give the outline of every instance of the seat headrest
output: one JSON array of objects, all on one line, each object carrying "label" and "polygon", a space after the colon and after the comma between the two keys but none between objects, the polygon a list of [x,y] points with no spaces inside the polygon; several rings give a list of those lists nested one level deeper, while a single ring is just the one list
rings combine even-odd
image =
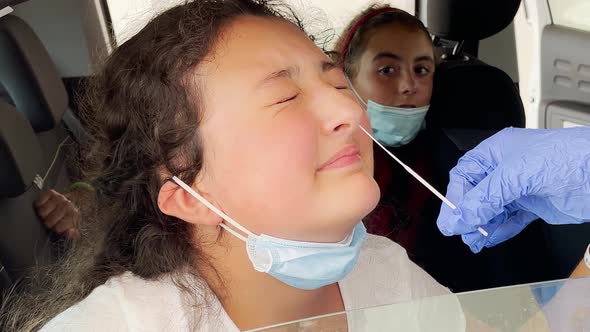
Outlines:
[{"label": "seat headrest", "polygon": [[435,36],[455,41],[472,40],[472,41],[485,39],[501,31],[513,21],[522,0],[436,0],[427,2],[427,27]]},{"label": "seat headrest", "polygon": [[433,90],[430,108],[426,118],[427,126],[433,128],[453,128],[485,130],[498,130],[508,127],[525,127],[524,107],[515,84],[509,76],[501,70],[475,59],[470,59],[469,61],[457,60],[444,61],[438,65],[434,75]]},{"label": "seat headrest", "polygon": [[12,197],[17,196],[25,192],[34,183],[35,177],[39,174],[42,163],[42,151],[36,136],[29,122],[23,114],[19,112],[10,104],[0,101],[0,197]]},{"label": "seat headrest", "polygon": [[52,129],[57,124],[68,107],[68,96],[64,85],[46,49],[31,28],[21,19],[13,15],[8,15],[0,19],[0,50],[0,83],[6,90],[19,111],[25,114],[36,133]]}]

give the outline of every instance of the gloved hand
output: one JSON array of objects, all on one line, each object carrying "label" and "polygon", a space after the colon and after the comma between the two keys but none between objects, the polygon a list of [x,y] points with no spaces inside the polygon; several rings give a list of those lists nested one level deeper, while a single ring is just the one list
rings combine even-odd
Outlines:
[{"label": "gloved hand", "polygon": [[[507,128],[484,141],[460,159],[457,166],[451,170],[446,197],[458,207],[455,211],[443,204],[437,222],[440,231],[445,235],[462,235],[462,239],[474,253],[481,251],[483,247],[491,247],[515,236],[534,220],[540,217],[550,224],[575,224],[590,221],[590,126],[564,129],[529,129]],[[490,234],[486,237],[475,230],[480,226]]]}]

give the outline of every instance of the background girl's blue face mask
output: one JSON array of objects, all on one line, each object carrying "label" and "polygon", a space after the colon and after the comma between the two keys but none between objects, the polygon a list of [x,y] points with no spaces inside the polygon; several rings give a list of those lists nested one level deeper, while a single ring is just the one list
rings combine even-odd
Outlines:
[{"label": "background girl's blue face mask", "polygon": [[373,131],[374,138],[382,144],[386,146],[401,146],[411,142],[425,126],[425,117],[429,109],[430,105],[416,108],[402,108],[383,105],[368,99],[367,104],[360,96],[347,76],[346,77],[351,89],[359,101],[366,106]]},{"label": "background girl's blue face mask", "polygon": [[407,144],[411,142],[425,126],[425,117],[429,109],[429,105],[417,108],[401,108],[383,105],[368,99],[367,109],[373,131],[373,135],[378,141],[387,146],[399,146]]}]

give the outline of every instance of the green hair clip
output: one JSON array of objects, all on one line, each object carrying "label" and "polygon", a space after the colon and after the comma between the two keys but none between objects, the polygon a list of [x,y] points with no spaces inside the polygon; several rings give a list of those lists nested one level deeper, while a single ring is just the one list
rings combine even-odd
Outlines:
[{"label": "green hair clip", "polygon": [[80,189],[85,190],[90,192],[94,192],[95,190],[91,185],[85,182],[76,182],[70,185],[72,186],[69,187],[69,191],[74,191]]}]

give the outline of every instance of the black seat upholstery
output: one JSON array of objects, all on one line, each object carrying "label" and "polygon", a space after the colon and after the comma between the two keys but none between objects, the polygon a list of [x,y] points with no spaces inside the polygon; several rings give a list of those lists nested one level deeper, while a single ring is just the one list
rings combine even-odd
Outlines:
[{"label": "black seat upholstery", "polygon": [[433,95],[431,101],[431,108],[428,115],[427,122],[429,126],[441,128],[458,128],[492,130],[498,130],[508,127],[525,127],[525,121],[524,108],[518,91],[512,79],[503,71],[473,58],[466,59],[451,59],[440,62],[435,73]]},{"label": "black seat upholstery", "polygon": [[68,98],[65,88],[49,55],[41,42],[29,26],[21,19],[13,15],[8,15],[0,19],[0,48],[2,52],[0,59],[0,81],[14,102],[17,109],[27,116],[35,132],[43,132],[52,129],[61,121],[61,117],[68,107]]},{"label": "black seat upholstery", "polygon": [[[440,171],[438,175],[443,183],[448,183],[448,172],[456,163],[460,156],[486,138],[506,127],[525,127],[524,108],[516,85],[506,73],[499,69],[484,63],[472,55],[463,51],[463,45],[478,46],[478,41],[498,33],[511,23],[520,4],[520,0],[477,1],[465,0],[437,0],[428,2],[428,28],[437,37],[455,42],[455,47],[444,50],[441,63],[436,68],[431,106],[427,118],[427,127],[440,135],[435,160]],[[487,249],[473,257],[473,266],[455,268],[464,268],[466,275],[475,269],[481,272],[477,276],[482,279],[475,282],[477,287],[493,287],[546,280],[556,277],[555,271],[546,262],[548,251],[545,245],[543,225],[540,221],[532,225],[513,239],[493,248]],[[471,51],[476,54],[477,48]]]},{"label": "black seat upholstery", "polygon": [[522,0],[480,0],[476,1],[468,0],[438,0],[436,1],[428,1],[427,17],[427,25],[431,33],[436,36],[456,41],[471,40],[482,40],[496,34],[508,26],[513,21]]},{"label": "black seat upholstery", "polygon": [[[518,92],[506,74],[495,68],[484,64],[459,50],[456,54],[448,54],[436,73],[430,118],[428,120],[431,126],[442,128],[468,128],[498,130],[506,126],[524,127],[524,112]],[[519,273],[526,277],[526,268],[541,264],[547,268],[544,275],[542,271],[534,272],[544,279],[568,277],[582,257],[590,235],[590,224],[554,226],[539,220],[535,222],[516,238],[502,245],[503,254],[496,259],[510,259],[518,270],[512,269],[506,273]],[[519,7],[521,0],[492,0],[482,1],[460,0],[437,0],[428,2],[428,25],[432,32],[439,37],[466,43],[485,38],[505,28],[512,20]],[[544,260],[533,264],[527,257],[537,259],[541,256]],[[519,258],[514,255],[523,256]]]},{"label": "black seat upholstery", "polygon": [[1,262],[0,263],[0,307],[2,304],[2,297],[4,293],[9,291],[13,285],[11,280],[9,276]]},{"label": "black seat upholstery", "polygon": [[26,269],[36,264],[49,261],[52,257],[51,235],[38,218],[32,203],[45,191],[49,189],[64,193],[71,183],[68,167],[69,156],[76,155],[76,145],[71,143],[80,136],[72,137],[70,129],[74,132],[83,132],[75,116],[63,116],[70,113],[68,95],[61,78],[46,49],[31,28],[21,19],[11,14],[0,18],[0,85],[4,102],[0,101],[0,123],[2,151],[0,153],[0,216],[0,259],[13,283],[23,276]]},{"label": "black seat upholstery", "polygon": [[[450,40],[455,43],[455,47],[443,50],[441,62],[437,66],[434,79],[431,106],[426,119],[427,127],[440,134],[441,153],[442,163],[452,166],[456,163],[457,157],[466,152],[465,147],[473,148],[481,140],[506,127],[525,127],[524,108],[516,85],[506,73],[500,69],[486,64],[470,54],[463,52],[462,44],[476,45],[479,40],[492,36],[505,28],[512,22],[522,0],[484,0],[480,1],[462,0],[439,0],[427,2],[428,28],[435,36],[435,40]],[[445,153],[452,144],[454,152]],[[448,174],[442,174],[443,178],[448,178]],[[475,48],[472,53],[478,53]]]},{"label": "black seat upholstery", "polygon": [[59,74],[45,47],[28,24],[21,19],[13,15],[8,15],[0,18],[0,49],[4,50],[0,54],[0,86],[4,88],[5,93],[17,110],[25,114],[39,139],[42,149],[44,167],[49,168],[53,162],[56,154],[61,154],[56,160],[53,169],[55,173],[47,179],[46,188],[65,189],[68,184],[67,179],[64,149],[58,149],[66,139],[70,137],[75,141],[82,143],[86,140],[87,134],[77,117],[70,111],[68,94]]},{"label": "black seat upholstery", "polygon": [[49,233],[38,219],[33,208],[33,202],[39,197],[41,190],[36,184],[43,173],[41,148],[30,124],[23,114],[15,110],[11,105],[0,101],[0,209],[1,215],[0,222],[0,259],[9,277],[14,281],[20,278],[27,269],[37,263],[47,262],[51,257]]},{"label": "black seat upholstery", "polygon": [[[477,1],[465,0],[439,0],[428,2],[428,28],[436,37],[457,42],[455,49],[445,51],[435,73],[434,87],[431,105],[427,120],[428,125],[437,128],[461,128],[491,130],[499,130],[509,126],[518,127],[525,127],[524,108],[516,85],[506,73],[477,59],[472,54],[464,53],[461,46],[465,43],[477,45],[478,41],[498,33],[512,22],[520,4],[520,0]],[[477,53],[476,49],[471,53]]]}]

